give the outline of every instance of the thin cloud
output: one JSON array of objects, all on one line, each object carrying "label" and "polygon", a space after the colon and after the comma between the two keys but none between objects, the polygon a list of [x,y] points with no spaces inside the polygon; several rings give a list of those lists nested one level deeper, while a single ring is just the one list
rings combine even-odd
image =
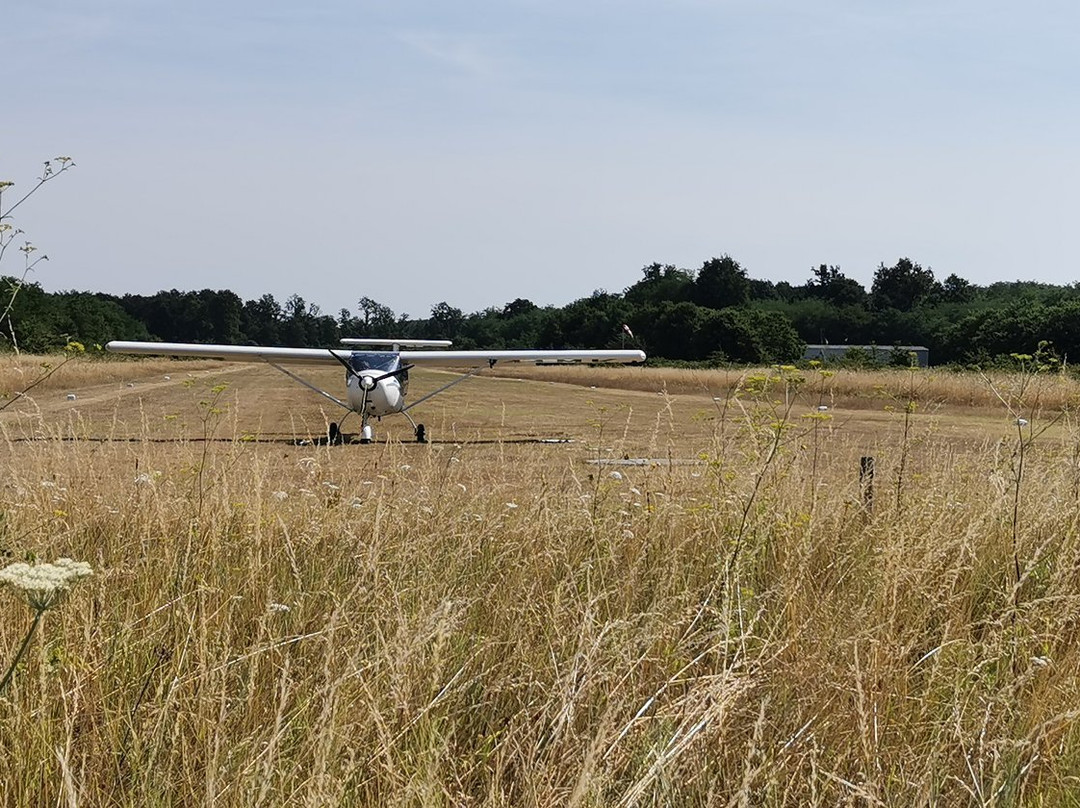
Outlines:
[{"label": "thin cloud", "polygon": [[464,74],[479,78],[491,79],[501,75],[503,60],[495,57],[483,49],[474,37],[431,31],[408,30],[397,33],[397,39],[401,42],[434,62]]}]

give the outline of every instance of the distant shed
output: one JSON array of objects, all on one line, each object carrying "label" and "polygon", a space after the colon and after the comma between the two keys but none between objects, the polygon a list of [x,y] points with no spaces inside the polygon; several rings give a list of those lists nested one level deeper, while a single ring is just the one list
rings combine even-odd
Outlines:
[{"label": "distant shed", "polygon": [[844,345],[822,344],[808,344],[804,353],[804,360],[816,360],[824,362],[842,360],[851,352],[858,352],[868,355],[878,362],[891,363],[897,354],[905,358],[911,354],[915,355],[919,367],[927,367],[929,363],[929,350],[926,346],[890,345]]}]

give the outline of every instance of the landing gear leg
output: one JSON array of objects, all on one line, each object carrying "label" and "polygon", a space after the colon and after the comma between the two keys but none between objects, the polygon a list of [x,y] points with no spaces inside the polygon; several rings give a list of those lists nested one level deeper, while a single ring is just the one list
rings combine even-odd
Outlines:
[{"label": "landing gear leg", "polygon": [[422,424],[417,424],[405,410],[400,411],[408,420],[414,429],[416,440],[419,443],[428,443],[425,426]]},{"label": "landing gear leg", "polygon": [[368,423],[364,423],[361,429],[360,438],[360,443],[365,444],[370,444],[373,440],[373,429]]}]

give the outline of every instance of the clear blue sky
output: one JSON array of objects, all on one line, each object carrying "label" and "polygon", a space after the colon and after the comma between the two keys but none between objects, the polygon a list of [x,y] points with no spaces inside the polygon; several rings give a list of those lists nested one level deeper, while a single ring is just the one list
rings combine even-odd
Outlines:
[{"label": "clear blue sky", "polygon": [[[816,264],[831,263],[868,286],[875,267],[906,255],[944,277],[954,272],[976,283],[1022,278],[1064,283],[1078,281],[1080,142],[1080,6],[1073,2],[769,0],[413,2],[234,0],[9,0],[0,16],[5,101],[0,140],[0,176],[27,188],[45,158],[71,154],[78,164],[24,208],[17,222],[51,259],[34,276],[46,288],[150,293],[162,289],[231,288],[246,299],[269,291],[282,300],[294,291],[332,314],[365,295],[418,317],[441,300],[471,312],[519,297],[560,305],[599,288],[621,292],[653,261],[695,269],[712,256],[731,254],[755,277],[802,283]],[[0,272],[19,270],[9,253]]]}]

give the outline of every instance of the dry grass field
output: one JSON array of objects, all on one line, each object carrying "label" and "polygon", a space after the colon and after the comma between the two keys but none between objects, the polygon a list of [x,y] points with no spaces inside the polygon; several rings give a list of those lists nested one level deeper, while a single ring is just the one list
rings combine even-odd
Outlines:
[{"label": "dry grass field", "polygon": [[[95,569],[44,615],[0,699],[0,804],[24,806],[241,806],[1080,805],[1080,439],[1075,383],[1058,376],[960,377],[928,372],[824,375],[773,370],[734,374],[650,369],[540,368],[522,379],[481,376],[422,406],[433,443],[414,444],[405,419],[384,419],[371,446],[312,443],[338,415],[329,404],[266,367],[205,362],[95,362],[75,359],[0,413],[0,547],[8,562],[74,557]],[[35,615],[16,588],[0,589],[0,671],[14,660]],[[0,360],[0,391],[20,390],[40,373],[36,360]],[[413,372],[413,398],[453,377]],[[860,476],[860,459],[876,459],[872,491]],[[335,390],[341,373],[316,371],[311,376]]]}]

